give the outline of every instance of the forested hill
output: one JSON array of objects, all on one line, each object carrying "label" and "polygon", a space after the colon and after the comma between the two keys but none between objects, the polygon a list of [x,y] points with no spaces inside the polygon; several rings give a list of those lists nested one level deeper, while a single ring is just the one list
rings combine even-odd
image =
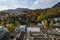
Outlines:
[{"label": "forested hill", "polygon": [[[22,23],[26,23],[35,22],[40,22],[45,19],[56,17],[60,17],[60,5],[59,7],[60,1],[59,3],[55,5],[55,6],[51,8],[41,9],[32,10],[28,9],[23,9],[25,8],[21,9],[20,8],[16,9],[14,10],[16,11],[12,10],[5,10],[8,11],[8,16],[8,18],[14,16],[12,17],[16,18],[17,21],[20,16],[21,20],[18,20]],[[13,12],[14,13],[22,13],[20,14],[15,14],[9,15],[10,14]],[[7,13],[7,12],[3,11],[4,12],[0,12],[0,14]],[[10,11],[11,13],[9,13]]]}]

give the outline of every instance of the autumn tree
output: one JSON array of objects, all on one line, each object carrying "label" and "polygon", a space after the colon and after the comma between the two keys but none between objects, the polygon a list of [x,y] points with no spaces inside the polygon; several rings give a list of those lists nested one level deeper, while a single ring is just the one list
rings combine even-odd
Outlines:
[{"label": "autumn tree", "polygon": [[9,23],[8,30],[10,31],[14,31],[15,29],[15,27],[13,23],[11,23],[10,25]]},{"label": "autumn tree", "polygon": [[42,22],[43,28],[48,28],[48,21],[47,20],[43,20]]},{"label": "autumn tree", "polygon": [[52,21],[50,21],[49,27],[52,28],[54,27],[54,22]]},{"label": "autumn tree", "polygon": [[5,27],[6,25],[4,21],[2,21],[0,25]]},{"label": "autumn tree", "polygon": [[41,15],[37,16],[37,21],[39,22],[43,20],[44,18],[44,14],[42,12]]}]

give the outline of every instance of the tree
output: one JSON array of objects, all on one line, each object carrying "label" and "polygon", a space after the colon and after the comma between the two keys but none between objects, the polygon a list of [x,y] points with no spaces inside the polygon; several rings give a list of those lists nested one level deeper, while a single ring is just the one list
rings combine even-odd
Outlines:
[{"label": "tree", "polygon": [[50,21],[49,27],[52,28],[54,27],[54,22],[52,21]]},{"label": "tree", "polygon": [[40,22],[44,19],[44,14],[42,12],[41,15],[37,16],[37,21]]},{"label": "tree", "polygon": [[15,29],[15,27],[13,23],[11,23],[10,25],[9,23],[8,30],[10,31],[14,31]]},{"label": "tree", "polygon": [[42,22],[43,28],[48,28],[48,21],[47,20],[43,20]]},{"label": "tree", "polygon": [[0,25],[5,27],[6,25],[4,21],[2,21]]}]

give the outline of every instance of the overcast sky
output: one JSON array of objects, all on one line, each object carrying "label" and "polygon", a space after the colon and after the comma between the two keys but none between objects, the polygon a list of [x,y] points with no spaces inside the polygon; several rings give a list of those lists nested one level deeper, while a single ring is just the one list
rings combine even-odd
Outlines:
[{"label": "overcast sky", "polygon": [[40,9],[41,7],[41,9],[45,8],[49,8],[56,4],[56,3],[60,2],[60,0],[0,0],[0,10],[5,10],[10,9],[23,8],[36,9]]}]

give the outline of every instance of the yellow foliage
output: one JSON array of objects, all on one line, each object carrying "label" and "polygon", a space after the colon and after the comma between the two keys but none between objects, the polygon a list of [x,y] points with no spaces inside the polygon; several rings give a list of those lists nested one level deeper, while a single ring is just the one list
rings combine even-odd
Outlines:
[{"label": "yellow foliage", "polygon": [[42,23],[44,28],[48,28],[48,22],[49,21],[46,20],[42,21]]},{"label": "yellow foliage", "polygon": [[51,27],[49,28],[53,28],[54,27],[54,23],[55,22],[51,21],[49,26]]},{"label": "yellow foliage", "polygon": [[9,24],[8,29],[10,31],[15,30],[15,28],[14,24],[10,23],[12,24]]},{"label": "yellow foliage", "polygon": [[1,22],[0,26],[1,24],[1,26],[5,26],[5,22]]}]

